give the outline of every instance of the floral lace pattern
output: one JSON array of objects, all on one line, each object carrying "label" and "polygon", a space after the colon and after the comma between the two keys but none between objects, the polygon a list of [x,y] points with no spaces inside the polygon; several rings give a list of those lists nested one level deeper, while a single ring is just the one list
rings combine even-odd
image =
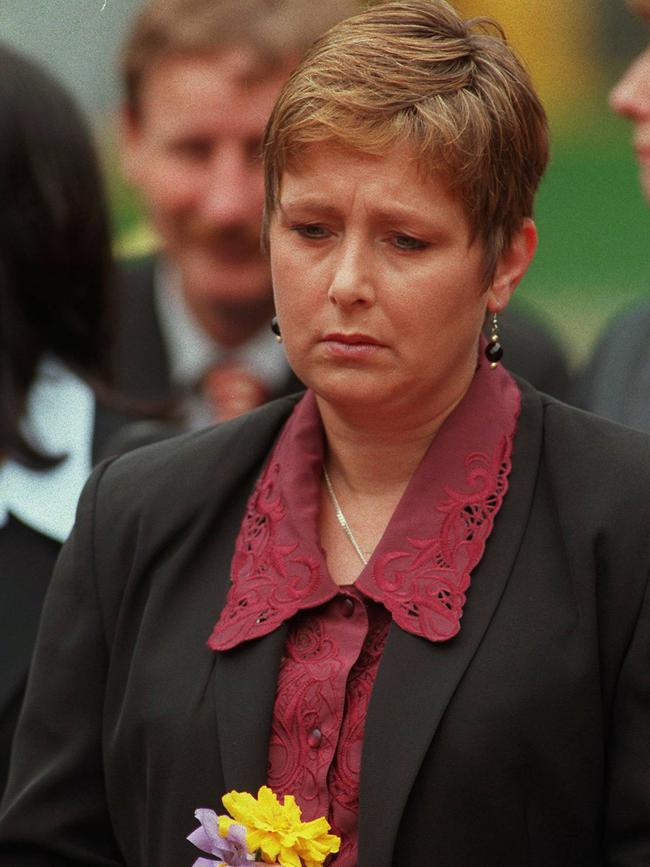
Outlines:
[{"label": "floral lace pattern", "polygon": [[[298,540],[284,545],[279,537],[279,529],[286,515],[286,507],[277,488],[280,464],[272,461],[262,476],[250,498],[236,543],[231,572],[233,582],[226,606],[208,642],[212,650],[226,650],[238,644],[242,635],[253,638],[266,634],[299,611],[322,584],[320,564],[315,560],[300,553]],[[334,587],[330,587],[330,597],[334,592]]]},{"label": "floral lace pattern", "polygon": [[442,519],[437,534],[425,538],[407,537],[408,550],[388,551],[373,559],[371,576],[362,576],[359,586],[373,598],[381,599],[401,628],[433,641],[443,641],[457,634],[472,570],[480,560],[507,487],[507,480],[510,469],[510,441],[503,435],[494,454],[472,453],[465,461],[467,487],[460,489],[444,486],[448,498],[435,506]]}]

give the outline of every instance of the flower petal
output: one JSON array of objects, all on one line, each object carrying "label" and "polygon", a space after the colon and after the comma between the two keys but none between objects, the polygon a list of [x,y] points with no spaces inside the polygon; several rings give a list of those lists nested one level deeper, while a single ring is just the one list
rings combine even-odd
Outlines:
[{"label": "flower petal", "polygon": [[292,848],[288,848],[282,847],[278,857],[278,863],[284,867],[302,867],[302,863],[300,858]]},{"label": "flower petal", "polygon": [[208,864],[224,863],[230,867],[239,867],[247,863],[248,849],[246,843],[246,831],[244,827],[231,821],[225,829],[225,833],[221,834],[222,817],[218,817],[214,811],[204,808],[200,808],[195,811],[195,816],[202,824],[186,838],[195,846],[205,852],[214,855],[218,858],[218,862],[209,861]]},{"label": "flower petal", "polygon": [[187,836],[187,840],[195,846],[205,852],[216,855],[220,853],[214,849],[215,844],[211,837],[206,832],[204,828],[200,826]]},{"label": "flower petal", "polygon": [[299,833],[301,837],[307,838],[311,838],[326,834],[330,829],[330,825],[326,818],[322,817],[301,824]]},{"label": "flower petal", "polygon": [[288,821],[292,824],[299,824],[301,821],[301,811],[295,800],[295,797],[291,795],[285,795],[283,801],[284,813]]},{"label": "flower petal", "polygon": [[256,819],[259,813],[259,806],[256,801],[250,793],[244,792],[231,791],[222,797],[222,802],[234,820],[249,828],[256,824]]},{"label": "flower petal", "polygon": [[[194,813],[195,818],[199,821],[202,829],[208,837],[215,843],[219,843],[220,839],[218,824],[218,817],[214,810],[203,808],[197,808]],[[209,848],[205,851],[211,851]]]}]

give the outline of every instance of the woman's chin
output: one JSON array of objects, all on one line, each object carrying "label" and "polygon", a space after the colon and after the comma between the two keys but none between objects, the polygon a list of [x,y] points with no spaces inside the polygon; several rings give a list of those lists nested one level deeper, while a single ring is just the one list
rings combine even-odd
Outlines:
[{"label": "woman's chin", "polygon": [[384,413],[393,405],[399,402],[399,396],[404,394],[405,385],[401,389],[394,386],[386,375],[371,375],[358,372],[346,371],[333,375],[313,377],[308,384],[319,398],[338,411],[348,413],[361,411],[370,417],[376,412]]}]

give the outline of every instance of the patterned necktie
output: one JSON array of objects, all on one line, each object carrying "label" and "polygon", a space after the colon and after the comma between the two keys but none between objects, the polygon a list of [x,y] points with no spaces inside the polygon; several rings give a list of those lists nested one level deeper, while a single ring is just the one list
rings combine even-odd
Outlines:
[{"label": "patterned necktie", "polygon": [[269,396],[263,384],[248,371],[243,365],[233,360],[227,360],[208,370],[201,380],[201,392],[207,401],[214,409],[215,419],[222,421],[236,417],[260,405],[268,400]]}]

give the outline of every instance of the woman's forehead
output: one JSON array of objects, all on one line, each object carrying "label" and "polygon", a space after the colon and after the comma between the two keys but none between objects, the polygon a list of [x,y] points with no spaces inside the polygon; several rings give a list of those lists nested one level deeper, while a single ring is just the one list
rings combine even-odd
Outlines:
[{"label": "woman's forehead", "polygon": [[295,206],[298,202],[316,204],[326,207],[328,200],[344,200],[355,194],[363,194],[367,201],[390,210],[435,212],[441,208],[457,211],[465,216],[464,203],[444,172],[424,169],[414,150],[395,146],[382,155],[367,153],[332,142],[315,142],[305,147],[297,159],[293,159],[281,174],[278,193],[279,205],[283,207]]}]

